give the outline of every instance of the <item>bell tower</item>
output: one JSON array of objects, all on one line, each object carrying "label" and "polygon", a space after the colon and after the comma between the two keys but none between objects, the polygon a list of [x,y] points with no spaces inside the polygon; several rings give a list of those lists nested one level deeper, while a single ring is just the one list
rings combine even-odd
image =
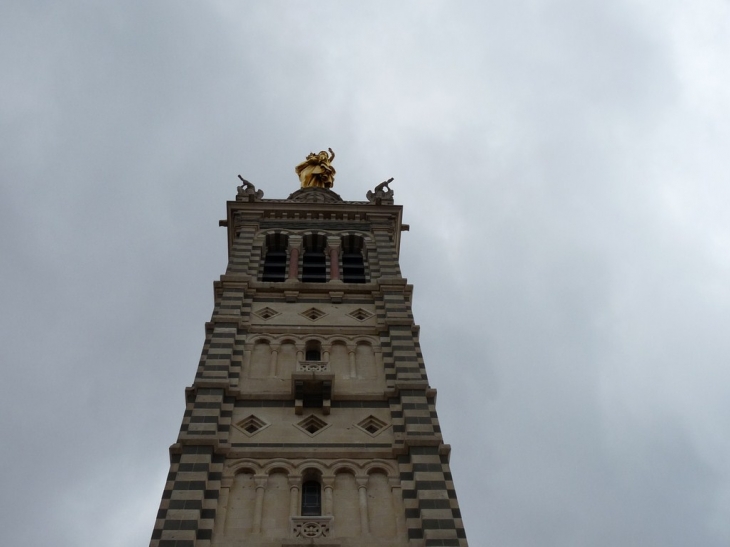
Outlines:
[{"label": "bell tower", "polygon": [[401,233],[409,227],[402,223],[402,207],[394,204],[390,179],[368,192],[366,201],[344,201],[333,189],[332,150],[310,155],[296,169],[302,187],[285,199],[264,199],[263,192],[244,179],[220,226],[227,226],[229,263],[225,274],[214,284],[215,304],[193,385],[186,389],[186,408],[177,442],[170,447],[171,464],[150,546],[155,547],[289,547],[311,544],[332,547],[387,547],[468,546],[449,467],[450,446],[443,443],[435,406],[436,392],[428,382],[411,307],[412,286],[402,277],[398,261]]}]

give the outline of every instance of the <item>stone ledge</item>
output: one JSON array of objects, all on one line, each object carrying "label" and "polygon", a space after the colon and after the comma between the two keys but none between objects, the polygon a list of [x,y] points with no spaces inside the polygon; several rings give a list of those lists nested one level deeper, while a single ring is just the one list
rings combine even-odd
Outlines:
[{"label": "stone ledge", "polygon": [[415,325],[413,319],[409,317],[400,318],[390,317],[385,316],[384,323],[387,326],[407,326],[414,327]]},{"label": "stone ledge", "polygon": [[383,448],[353,448],[331,447],[295,448],[277,447],[255,448],[244,448],[236,446],[227,448],[216,452],[224,453],[227,459],[255,458],[260,459],[283,458],[297,459],[316,458],[346,458],[355,459],[362,458],[385,459],[394,458],[397,454],[393,447]]},{"label": "stone ledge", "polygon": [[320,547],[341,547],[341,543],[334,543],[327,539],[324,540],[311,538],[311,539],[292,540],[287,542],[281,543],[281,547],[299,547],[309,545]]}]

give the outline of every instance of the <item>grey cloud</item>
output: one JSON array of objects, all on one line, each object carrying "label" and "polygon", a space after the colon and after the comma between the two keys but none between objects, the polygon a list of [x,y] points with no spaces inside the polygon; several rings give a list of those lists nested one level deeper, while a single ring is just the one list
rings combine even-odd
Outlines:
[{"label": "grey cloud", "polygon": [[726,545],[730,535],[725,515],[730,497],[728,426],[728,224],[725,213],[728,133],[727,72],[717,64],[728,44],[709,0],[694,4],[691,18],[681,6],[560,2],[493,4],[427,2],[298,5],[287,3],[114,3],[105,5],[10,3],[0,18],[0,273],[2,379],[0,403],[4,486],[0,502],[6,542],[27,545],[130,545],[148,542],[167,471],[167,448],[175,438],[212,306],[212,281],[225,270],[225,235],[217,226],[241,174],[273,197],[285,197],[297,186],[292,167],[308,152],[332,146],[337,153],[337,192],[354,200],[389,176],[412,230],[403,236],[402,270],[415,287],[414,305],[431,384],[439,390],[438,408],[471,545]]}]

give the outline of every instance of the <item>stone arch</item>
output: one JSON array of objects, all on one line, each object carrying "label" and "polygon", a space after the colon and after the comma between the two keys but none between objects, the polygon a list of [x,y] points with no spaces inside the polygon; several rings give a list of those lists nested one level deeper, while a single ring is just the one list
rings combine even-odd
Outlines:
[{"label": "stone arch", "polygon": [[351,462],[344,461],[346,462],[338,462],[332,466],[332,474],[336,476],[339,473],[349,473],[355,476],[359,476],[360,472],[357,465]]},{"label": "stone arch", "polygon": [[364,473],[368,475],[373,472],[378,470],[384,473],[389,477],[398,477],[398,473],[388,461],[376,459],[371,461],[364,465]]},{"label": "stone arch", "polygon": [[319,342],[322,346],[324,348],[328,345],[328,341],[327,337],[321,335],[315,334],[310,334],[312,335],[308,335],[304,338],[304,342],[309,341],[315,341]]},{"label": "stone arch", "polygon": [[250,463],[242,464],[242,466],[237,468],[236,469],[234,475],[234,476],[238,474],[243,473],[255,474],[257,473],[257,469],[253,467]]},{"label": "stone arch", "polygon": [[288,476],[292,474],[290,469],[289,466],[277,465],[275,465],[267,469],[267,474],[270,475],[277,473],[281,473],[286,475]]},{"label": "stone arch", "polygon": [[269,475],[275,472],[281,472],[287,475],[296,475],[298,474],[295,467],[288,462],[284,460],[277,459],[269,462],[264,466],[263,471],[264,474]]},{"label": "stone arch", "polygon": [[261,474],[261,467],[258,463],[251,460],[243,460],[233,464],[229,471],[230,475],[234,476],[239,473],[244,472],[249,472],[253,474]]},{"label": "stone arch", "polygon": [[380,342],[378,338],[371,336],[357,336],[352,343],[356,344],[363,343],[369,344],[374,347],[378,347]]},{"label": "stone arch", "polygon": [[294,233],[289,230],[283,229],[268,229],[257,232],[253,240],[253,248],[261,251],[262,257],[269,245],[275,246],[276,245],[283,246],[283,242],[288,244],[289,237]]},{"label": "stone arch", "polygon": [[324,474],[321,468],[310,465],[308,465],[301,470],[301,474],[302,480],[314,480],[321,481]]},{"label": "stone arch", "polygon": [[390,471],[382,466],[378,464],[374,464],[367,467],[365,471],[366,475],[369,476],[375,473],[379,473],[389,477]]},{"label": "stone arch", "polygon": [[257,233],[256,239],[265,238],[274,234],[281,234],[287,236],[294,234],[291,230],[283,229],[267,229],[261,231]]},{"label": "stone arch", "polygon": [[296,474],[300,476],[304,477],[306,473],[312,474],[320,478],[327,474],[327,470],[325,466],[321,463],[316,461],[308,460],[300,463],[296,468]]},{"label": "stone arch", "polygon": [[374,243],[374,240],[368,231],[348,230],[347,231],[337,232],[333,235],[339,235],[344,242],[348,238],[359,238],[362,242],[362,247],[365,247],[367,243]]}]

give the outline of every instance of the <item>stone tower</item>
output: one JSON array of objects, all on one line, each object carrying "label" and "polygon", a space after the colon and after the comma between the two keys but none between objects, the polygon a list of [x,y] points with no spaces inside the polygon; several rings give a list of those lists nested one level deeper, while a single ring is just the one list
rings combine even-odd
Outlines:
[{"label": "stone tower", "polygon": [[412,287],[401,274],[398,261],[401,232],[408,229],[387,182],[367,193],[367,201],[345,201],[328,187],[304,186],[285,199],[263,199],[263,192],[244,180],[235,200],[226,204],[229,260],[226,272],[215,285],[215,305],[193,385],[186,389],[186,409],[177,442],[170,449],[171,465],[150,545],[154,547],[276,547],[305,545],[364,547],[467,546],[449,466],[450,446],[443,443],[435,407],[436,390],[429,386],[411,308]]}]

